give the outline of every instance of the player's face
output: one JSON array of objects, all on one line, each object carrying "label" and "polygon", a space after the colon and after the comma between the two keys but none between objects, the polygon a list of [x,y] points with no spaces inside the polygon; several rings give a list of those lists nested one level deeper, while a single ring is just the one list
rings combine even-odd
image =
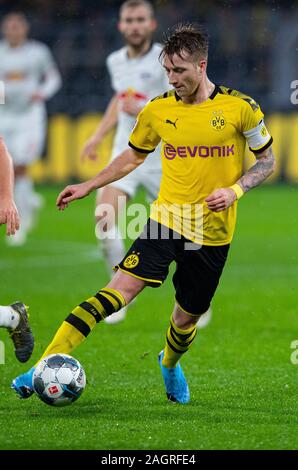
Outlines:
[{"label": "player's face", "polygon": [[174,87],[177,93],[181,98],[185,97],[189,97],[195,94],[196,91],[200,85],[203,75],[206,70],[206,59],[202,60],[196,61],[186,54],[181,57],[175,54],[172,57],[164,56],[163,65],[167,73],[170,85]]},{"label": "player's face", "polygon": [[140,6],[135,7],[131,7],[125,8],[121,15],[120,20],[118,26],[120,31],[129,45],[133,47],[139,47],[152,37],[152,34],[156,27],[156,22],[151,16],[149,9],[144,6]]},{"label": "player's face", "polygon": [[23,42],[27,38],[28,30],[28,25],[26,21],[22,18],[17,15],[11,15],[6,18],[3,23],[2,27],[2,31],[5,38],[10,44],[14,45]]}]

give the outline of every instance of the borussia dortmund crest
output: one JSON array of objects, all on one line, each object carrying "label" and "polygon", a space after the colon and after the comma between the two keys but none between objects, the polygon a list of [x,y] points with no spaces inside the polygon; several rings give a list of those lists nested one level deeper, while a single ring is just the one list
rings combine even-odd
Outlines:
[{"label": "borussia dortmund crest", "polygon": [[217,111],[215,111],[213,112],[213,116],[211,120],[211,125],[214,130],[220,131],[224,129],[226,125],[226,120],[224,116],[223,115],[223,111],[221,110]]},{"label": "borussia dortmund crest", "polygon": [[137,254],[134,252],[128,256],[124,261],[123,266],[128,269],[132,269],[136,267],[139,263],[139,253]]},{"label": "borussia dortmund crest", "polygon": [[268,133],[265,126],[264,125],[261,129],[261,134],[263,137],[267,137],[266,136]]}]

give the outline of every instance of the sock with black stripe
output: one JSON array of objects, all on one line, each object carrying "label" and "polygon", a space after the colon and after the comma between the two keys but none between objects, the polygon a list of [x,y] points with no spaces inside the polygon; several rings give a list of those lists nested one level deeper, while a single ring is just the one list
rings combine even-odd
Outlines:
[{"label": "sock with black stripe", "polygon": [[196,335],[197,331],[196,325],[191,326],[189,329],[184,330],[177,327],[172,317],[170,321],[170,326],[167,331],[166,338],[166,344],[164,350],[164,355],[162,363],[165,367],[170,368],[174,368],[183,354],[188,351]]},{"label": "sock with black stripe", "polygon": [[108,316],[124,307],[126,304],[124,297],[117,290],[109,288],[105,288],[100,290],[97,294],[73,309],[69,316],[64,321],[56,333],[52,341],[46,349],[39,361],[50,354],[62,353],[69,354],[86,339],[96,324]]}]

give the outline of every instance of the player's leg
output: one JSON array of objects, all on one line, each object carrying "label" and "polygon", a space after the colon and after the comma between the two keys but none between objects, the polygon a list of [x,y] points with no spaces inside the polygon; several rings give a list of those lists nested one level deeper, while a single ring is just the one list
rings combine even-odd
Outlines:
[{"label": "player's leg", "polygon": [[[57,353],[70,353],[83,342],[97,323],[120,309],[134,299],[139,292],[147,285],[154,287],[160,286],[167,277],[169,265],[173,259],[174,253],[170,240],[150,240],[151,226],[148,222],[141,235],[132,245],[125,257],[117,266],[118,270],[109,284],[92,297],[83,302],[73,310],[63,323],[40,359],[50,354]],[[28,398],[33,392],[32,379],[34,367],[26,373],[18,377],[13,381],[12,386],[21,398]],[[153,227],[159,227],[157,223],[153,221]]]},{"label": "player's leg", "polygon": [[44,122],[33,120],[28,115],[28,120],[23,119],[17,123],[13,133],[11,133],[11,151],[15,172],[15,201],[19,211],[21,222],[20,230],[13,236],[7,238],[7,243],[11,245],[23,245],[26,241],[28,232],[32,229],[35,219],[37,211],[42,207],[42,202],[41,198],[34,190],[33,181],[29,173],[29,166],[41,155],[44,139],[45,130]]},{"label": "player's leg", "polygon": [[108,285],[86,300],[73,309],[57,332],[53,340],[47,348],[40,359],[50,354],[59,353],[70,353],[83,342],[97,324],[108,316],[111,315],[130,303],[147,284],[141,279],[134,278],[125,273],[118,271]]},{"label": "player's leg", "polygon": [[[98,323],[108,316],[119,310],[129,303],[140,292],[145,288],[146,282],[138,278],[133,277],[119,270],[109,284],[104,288],[100,290],[93,296],[81,303],[71,311],[56,333],[52,341],[46,349],[38,362],[43,358],[51,354],[60,353],[69,354],[84,341],[96,325]],[[27,398],[31,396],[33,392],[32,379],[36,365],[26,373],[13,380],[12,387],[21,398]]]},{"label": "player's leg", "polygon": [[[97,192],[99,193],[97,195],[95,217],[96,217],[96,237],[100,240],[100,244],[105,261],[111,277],[113,276],[113,268],[125,256],[125,246],[118,227],[118,218],[120,213],[125,209],[128,198],[128,194],[121,189],[110,185]],[[105,323],[116,323],[123,320],[126,315],[126,305],[122,309],[105,319]]]},{"label": "player's leg", "polygon": [[[131,302],[146,285],[157,287],[161,285],[165,279],[168,273],[168,267],[173,258],[173,253],[171,250],[165,251],[165,244],[170,240],[150,240],[150,224],[146,224],[142,233],[138,239],[134,242],[123,259],[117,266],[117,272],[107,286],[75,308],[66,319],[56,334],[52,342],[43,354],[42,358],[49,354],[58,353],[69,353],[76,347],[86,338],[97,323],[116,312]],[[142,234],[146,234],[146,239],[142,238]],[[158,225],[155,221],[153,225]],[[143,252],[140,258],[140,252]]]},{"label": "player's leg", "polygon": [[19,213],[21,222],[19,231],[15,233],[12,237],[7,237],[6,240],[7,244],[15,246],[23,245],[26,241],[28,232],[30,228],[31,224],[31,208],[27,194],[31,194],[31,179],[27,175],[28,170],[26,166],[22,165],[17,165],[14,167],[15,179],[15,200]]},{"label": "player's leg", "polygon": [[28,319],[28,308],[21,302],[16,302],[7,306],[0,306],[0,327],[7,329],[13,342],[16,356],[20,362],[26,362],[30,359],[34,346],[34,340]]},{"label": "player's leg", "polygon": [[179,361],[183,354],[187,352],[194,340],[197,332],[197,326],[198,316],[190,315],[183,311],[179,305],[176,303],[170,320],[170,325],[166,334],[166,343],[164,348],[159,355],[159,361],[165,386],[167,396],[170,401],[176,402],[184,404],[188,403],[190,399],[190,395],[189,388]]},{"label": "player's leg", "polygon": [[221,247],[209,247],[203,246],[197,250],[185,251],[179,258],[176,271],[173,278],[173,282],[176,290],[176,304],[170,322],[170,326],[166,335],[166,342],[164,350],[159,354],[159,360],[165,385],[167,395],[170,400],[185,403],[189,402],[190,397],[188,386],[180,365],[179,361],[184,354],[188,351],[194,340],[197,332],[197,322],[199,317],[209,309],[211,301],[218,285],[220,277],[226,261],[229,248],[229,244]]}]

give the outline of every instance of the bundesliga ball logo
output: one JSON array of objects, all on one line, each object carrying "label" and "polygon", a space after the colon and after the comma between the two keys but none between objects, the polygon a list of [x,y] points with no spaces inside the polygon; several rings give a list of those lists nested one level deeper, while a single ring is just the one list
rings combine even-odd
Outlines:
[{"label": "bundesliga ball logo", "polygon": [[53,354],[44,358],[37,366],[34,372],[33,379],[33,386],[36,393],[42,401],[49,405],[62,407],[63,406],[69,405],[78,399],[84,391],[86,384],[86,378],[84,370],[80,363],[74,358],[65,354]]}]

